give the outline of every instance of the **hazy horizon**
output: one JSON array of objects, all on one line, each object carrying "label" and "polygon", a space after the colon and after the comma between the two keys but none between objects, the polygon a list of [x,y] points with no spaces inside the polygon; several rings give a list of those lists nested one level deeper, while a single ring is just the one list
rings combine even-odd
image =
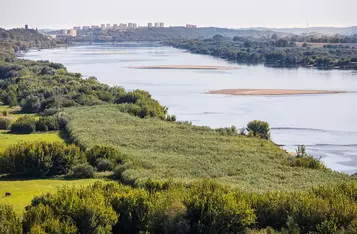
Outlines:
[{"label": "hazy horizon", "polygon": [[5,10],[0,16],[0,27],[6,28],[23,27],[26,23],[32,28],[70,28],[74,26],[108,24],[134,22],[144,27],[149,22],[164,22],[166,26],[181,26],[187,24],[196,24],[200,27],[206,27],[210,26],[232,28],[266,27],[273,28],[283,28],[306,27],[307,23],[311,27],[347,27],[357,25],[357,15],[355,11],[357,7],[357,0],[340,0],[337,5],[335,1],[325,0],[300,0],[297,5],[296,1],[273,0],[269,1],[261,0],[242,1],[238,0],[222,0],[218,6],[217,3],[200,0],[193,1],[185,0],[178,2],[169,2],[162,0],[143,1],[139,0],[129,2],[110,0],[95,1],[91,0],[64,0],[60,1],[46,0],[13,0],[3,2],[2,5]]}]

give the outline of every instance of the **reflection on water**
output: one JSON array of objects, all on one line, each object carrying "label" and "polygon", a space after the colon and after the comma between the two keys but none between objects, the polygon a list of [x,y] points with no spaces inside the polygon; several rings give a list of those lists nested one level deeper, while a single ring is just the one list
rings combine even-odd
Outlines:
[{"label": "reflection on water", "polygon": [[127,68],[131,66],[183,65],[238,66],[225,61],[207,56],[193,54],[180,50],[151,43],[120,43],[115,45],[98,45],[71,47],[66,49],[59,49],[36,51],[32,51],[26,54],[24,58],[38,60],[48,60],[65,64],[69,71],[80,72],[85,76],[95,76],[102,82],[113,85],[121,85],[128,89],[142,89],[147,90],[164,105],[168,106],[171,114],[176,114],[179,120],[190,121],[198,125],[207,125],[213,127],[224,127],[234,125],[240,128],[246,125],[250,120],[257,119],[268,121],[272,128],[272,136],[274,141],[292,151],[300,144],[306,144],[310,153],[317,157],[321,157],[327,166],[336,170],[352,173],[357,172],[357,110],[354,105],[357,100],[357,93],[342,94],[283,96],[246,96],[212,95],[203,93],[210,90],[243,88],[264,89],[305,89],[357,91],[357,71],[322,70],[299,68],[284,69],[255,66],[239,65],[239,69],[235,70],[162,70],[151,69],[147,70],[133,69]]}]

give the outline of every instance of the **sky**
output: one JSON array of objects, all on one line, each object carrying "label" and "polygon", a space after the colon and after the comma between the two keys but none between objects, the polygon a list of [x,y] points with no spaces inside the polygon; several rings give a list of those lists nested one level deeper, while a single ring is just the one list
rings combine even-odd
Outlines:
[{"label": "sky", "polygon": [[174,26],[190,24],[195,24],[202,27],[211,26],[231,28],[264,27],[278,28],[291,27],[320,26],[333,26],[340,27],[357,25],[357,0],[256,0],[155,0],[102,0],[98,1],[92,0],[0,0],[0,27],[5,28],[23,27],[26,23],[31,28],[71,28],[75,26],[106,24],[133,22],[143,26],[150,22],[163,22],[168,26]]}]

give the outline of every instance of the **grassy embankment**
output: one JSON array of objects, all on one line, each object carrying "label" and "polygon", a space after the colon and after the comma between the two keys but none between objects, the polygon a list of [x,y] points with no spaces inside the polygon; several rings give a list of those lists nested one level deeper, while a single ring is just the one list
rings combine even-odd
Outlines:
[{"label": "grassy embankment", "polygon": [[[13,206],[16,213],[21,214],[24,212],[24,208],[31,203],[31,200],[36,196],[50,192],[50,193],[55,192],[59,186],[76,186],[87,185],[96,181],[95,179],[89,180],[75,180],[53,179],[17,179],[0,178],[0,204],[9,204]],[[8,147],[23,141],[46,141],[50,142],[63,141],[62,135],[60,131],[41,133],[25,134],[26,135],[18,134],[12,134],[5,130],[0,130],[0,152],[4,151]],[[18,108],[10,108],[6,106],[0,106],[0,114],[4,111],[8,111],[8,118],[16,119],[24,115],[17,112]],[[5,198],[5,192],[10,192],[11,196]]]},{"label": "grassy embankment", "polygon": [[159,179],[171,179],[186,182],[201,178],[212,178],[230,185],[234,187],[238,187],[246,191],[293,190],[304,189],[316,185],[340,182],[349,178],[345,175],[327,170],[316,170],[290,166],[289,161],[292,157],[272,142],[243,136],[225,136],[205,127],[199,127],[151,119],[140,119],[118,111],[118,107],[114,105],[105,105],[92,107],[72,108],[65,110],[71,115],[70,130],[71,135],[81,144],[91,147],[97,144],[102,144],[116,146],[126,155],[129,161],[123,174],[123,180],[130,182],[139,182],[148,178]]}]

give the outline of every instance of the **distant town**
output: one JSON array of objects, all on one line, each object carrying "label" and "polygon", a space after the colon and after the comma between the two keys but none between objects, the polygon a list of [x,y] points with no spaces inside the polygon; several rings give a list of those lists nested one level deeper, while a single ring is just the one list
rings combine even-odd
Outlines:
[{"label": "distant town", "polygon": [[[145,26],[140,26],[139,27],[137,23],[128,22],[130,23],[111,24],[91,25],[92,26],[87,25],[83,26],[75,26],[71,29],[64,29],[60,30],[60,32],[55,35],[50,35],[54,38],[76,37],[82,32],[91,31],[96,31],[100,30],[103,31],[107,30],[116,31],[125,31],[134,30],[140,28],[165,28],[165,26],[164,22],[156,22],[154,23],[150,22]],[[186,26],[181,26],[179,27],[192,28],[198,28],[197,25],[189,24],[184,25]]]}]

